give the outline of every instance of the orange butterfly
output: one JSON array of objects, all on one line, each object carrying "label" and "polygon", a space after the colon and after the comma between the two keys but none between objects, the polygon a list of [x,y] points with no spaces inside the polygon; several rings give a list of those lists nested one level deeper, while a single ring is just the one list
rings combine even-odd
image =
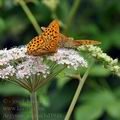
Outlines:
[{"label": "orange butterfly", "polygon": [[99,41],[91,40],[72,40],[74,39],[66,36],[65,36],[59,32],[59,22],[57,20],[53,20],[49,25],[47,28],[43,27],[41,27],[42,31],[44,31],[40,34],[42,35],[37,36],[30,41],[27,45],[27,53],[28,55],[39,56],[57,52],[57,49],[60,48],[73,48],[77,46],[84,45],[92,45],[90,44],[94,45],[99,44],[101,43]]}]

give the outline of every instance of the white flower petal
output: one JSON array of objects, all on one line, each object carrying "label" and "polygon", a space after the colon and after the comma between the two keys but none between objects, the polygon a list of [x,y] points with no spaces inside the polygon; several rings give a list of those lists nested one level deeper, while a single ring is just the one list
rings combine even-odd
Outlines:
[{"label": "white flower petal", "polygon": [[43,59],[44,58],[40,57],[27,56],[26,61],[23,62],[17,66],[17,69],[18,73],[17,71],[16,75],[19,80],[19,78],[23,79],[25,77],[29,77],[36,74],[38,75],[41,74],[44,76],[49,73],[48,72],[49,67],[47,65],[43,64]]},{"label": "white flower petal", "polygon": [[84,58],[80,56],[78,52],[72,49],[67,49],[63,48],[65,49],[61,48],[63,49],[58,49],[57,54],[56,52],[53,56],[49,56],[48,58],[49,60],[57,62],[57,64],[64,64],[69,66],[67,67],[74,67],[76,70],[79,66],[86,67],[87,67],[87,63],[84,59]]}]

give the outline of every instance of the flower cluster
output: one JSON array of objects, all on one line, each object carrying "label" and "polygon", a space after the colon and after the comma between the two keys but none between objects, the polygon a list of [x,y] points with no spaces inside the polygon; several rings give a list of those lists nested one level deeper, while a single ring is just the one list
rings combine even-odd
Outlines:
[{"label": "flower cluster", "polygon": [[96,46],[91,45],[87,45],[85,46],[81,46],[77,49],[80,51],[86,51],[92,55],[92,56],[98,60],[103,62],[105,67],[106,68],[117,75],[120,76],[120,67],[118,65],[118,59],[113,59],[105,53],[102,52],[104,51],[100,50],[102,49]]},{"label": "flower cluster", "polygon": [[24,58],[26,55],[25,54],[26,50],[25,47],[20,47],[22,48],[13,48],[9,50],[5,49],[4,50],[0,50],[0,66],[5,65],[7,65],[9,62],[14,61],[18,59]]},{"label": "flower cluster", "polygon": [[76,69],[80,66],[85,67],[87,67],[87,62],[82,58],[84,57],[81,57],[79,53],[76,51],[72,49],[68,49],[62,48],[63,49],[58,49],[57,54],[56,52],[53,56],[49,56],[48,59],[49,59],[56,62],[58,64],[60,64],[67,65],[69,69],[69,67],[74,67],[74,69]]},{"label": "flower cluster", "polygon": [[38,75],[42,74],[44,77],[49,73],[48,70],[48,66],[44,64],[43,63],[43,58],[39,57],[37,57],[29,56],[25,54],[26,52],[26,47],[23,47],[19,48],[13,48],[8,50],[6,49],[0,51],[0,78],[8,78],[13,76],[17,78],[18,79],[28,78],[33,75],[37,74]]},{"label": "flower cluster", "polygon": [[[8,49],[0,50],[0,78],[6,78],[13,77],[13,76],[17,78],[15,79],[22,79],[31,77],[33,75],[40,75],[44,77],[48,77],[46,76],[52,71],[49,71],[49,66],[44,63],[43,60],[45,58],[38,56],[30,56],[25,54],[26,52],[26,47],[23,47],[19,48],[14,48],[7,50]],[[87,67],[87,62],[81,57],[77,51],[70,49],[59,49],[58,52],[53,55],[48,56],[47,59],[48,60],[50,60],[56,62],[56,64],[62,64],[67,66],[68,67],[74,67],[76,69],[81,66],[83,67]]]},{"label": "flower cluster", "polygon": [[49,67],[47,65],[43,64],[43,58],[39,57],[27,56],[26,59],[27,60],[23,62],[16,67],[17,73],[16,72],[16,76],[19,80],[19,78],[23,79],[24,77],[28,78],[32,75],[41,75],[42,74],[45,78],[48,73],[49,75],[49,70],[48,72]]},{"label": "flower cluster", "polygon": [[0,78],[5,79],[9,78],[9,76],[13,76],[15,73],[15,68],[13,66],[9,65],[7,67],[0,69]]}]

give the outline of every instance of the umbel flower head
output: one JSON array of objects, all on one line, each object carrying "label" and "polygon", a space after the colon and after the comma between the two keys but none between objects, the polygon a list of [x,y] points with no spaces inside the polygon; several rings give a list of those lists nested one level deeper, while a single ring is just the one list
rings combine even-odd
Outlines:
[{"label": "umbel flower head", "polygon": [[44,58],[36,57],[28,56],[25,54],[26,50],[26,48],[24,47],[20,48],[13,48],[9,50],[1,50],[0,52],[0,56],[2,63],[1,61],[0,68],[1,66],[0,73],[0,77],[3,78],[8,78],[13,76],[17,78],[18,79],[29,78],[31,75],[36,74],[43,74],[41,75],[47,74],[47,72],[48,66],[47,66],[42,63],[43,59]]},{"label": "umbel flower head", "polygon": [[53,56],[49,56],[48,59],[52,60],[50,61],[54,61],[58,64],[61,64],[69,66],[67,67],[69,68],[70,67],[74,67],[74,69],[76,69],[80,66],[85,67],[87,67],[87,62],[82,58],[84,57],[81,57],[79,53],[72,49],[68,49],[62,48],[63,49],[58,49],[57,54],[56,52]]},{"label": "umbel flower head", "polygon": [[[19,48],[14,48],[7,50],[8,49],[0,50],[0,78],[8,80],[14,82],[27,89],[30,91],[31,89],[34,90],[38,89],[42,82],[43,83],[48,79],[52,79],[56,74],[57,73],[64,68],[67,67],[69,68],[72,67],[76,69],[81,66],[82,67],[87,67],[87,63],[80,55],[77,51],[70,49],[59,49],[58,52],[52,55],[49,55],[45,57],[43,56],[32,56],[26,55],[26,46]],[[56,70],[57,66],[61,68]],[[47,61],[52,61],[47,64],[49,62],[44,62]],[[55,72],[54,70],[55,68]]]}]

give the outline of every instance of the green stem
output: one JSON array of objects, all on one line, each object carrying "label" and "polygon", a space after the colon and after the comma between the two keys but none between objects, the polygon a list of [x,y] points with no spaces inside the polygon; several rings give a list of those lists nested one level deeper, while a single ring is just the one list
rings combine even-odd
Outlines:
[{"label": "green stem", "polygon": [[72,24],[73,19],[75,16],[77,10],[80,4],[80,0],[75,0],[72,7],[70,12],[67,18],[66,22],[66,26],[65,33],[68,33],[70,28]]},{"label": "green stem", "polygon": [[17,79],[9,78],[11,79],[6,79],[6,81],[8,81],[14,84],[15,85],[22,87],[28,90],[29,91],[31,91],[31,89],[28,84],[20,80],[15,80]]},{"label": "green stem", "polygon": [[37,23],[36,19],[30,10],[27,6],[25,2],[23,1],[25,0],[17,0],[18,2],[19,3],[26,14],[28,18],[31,22],[35,29],[38,34],[42,33],[41,32],[41,30],[38,23]]},{"label": "green stem", "polygon": [[38,120],[38,110],[37,97],[36,92],[32,91],[31,93],[31,97],[32,109],[32,120]]},{"label": "green stem", "polygon": [[51,73],[50,76],[48,76],[45,80],[44,78],[43,82],[38,83],[38,85],[35,89],[36,92],[39,88],[40,88],[47,84],[51,79],[52,81],[52,77],[53,78],[63,70],[67,67],[65,66],[64,65],[61,69],[54,73]]},{"label": "green stem", "polygon": [[71,103],[66,115],[64,120],[69,120],[74,108],[76,103],[78,99],[84,84],[86,80],[89,73],[89,71],[91,67],[88,67],[88,68],[82,78],[79,76],[78,80],[79,78],[79,83],[76,91]]}]

